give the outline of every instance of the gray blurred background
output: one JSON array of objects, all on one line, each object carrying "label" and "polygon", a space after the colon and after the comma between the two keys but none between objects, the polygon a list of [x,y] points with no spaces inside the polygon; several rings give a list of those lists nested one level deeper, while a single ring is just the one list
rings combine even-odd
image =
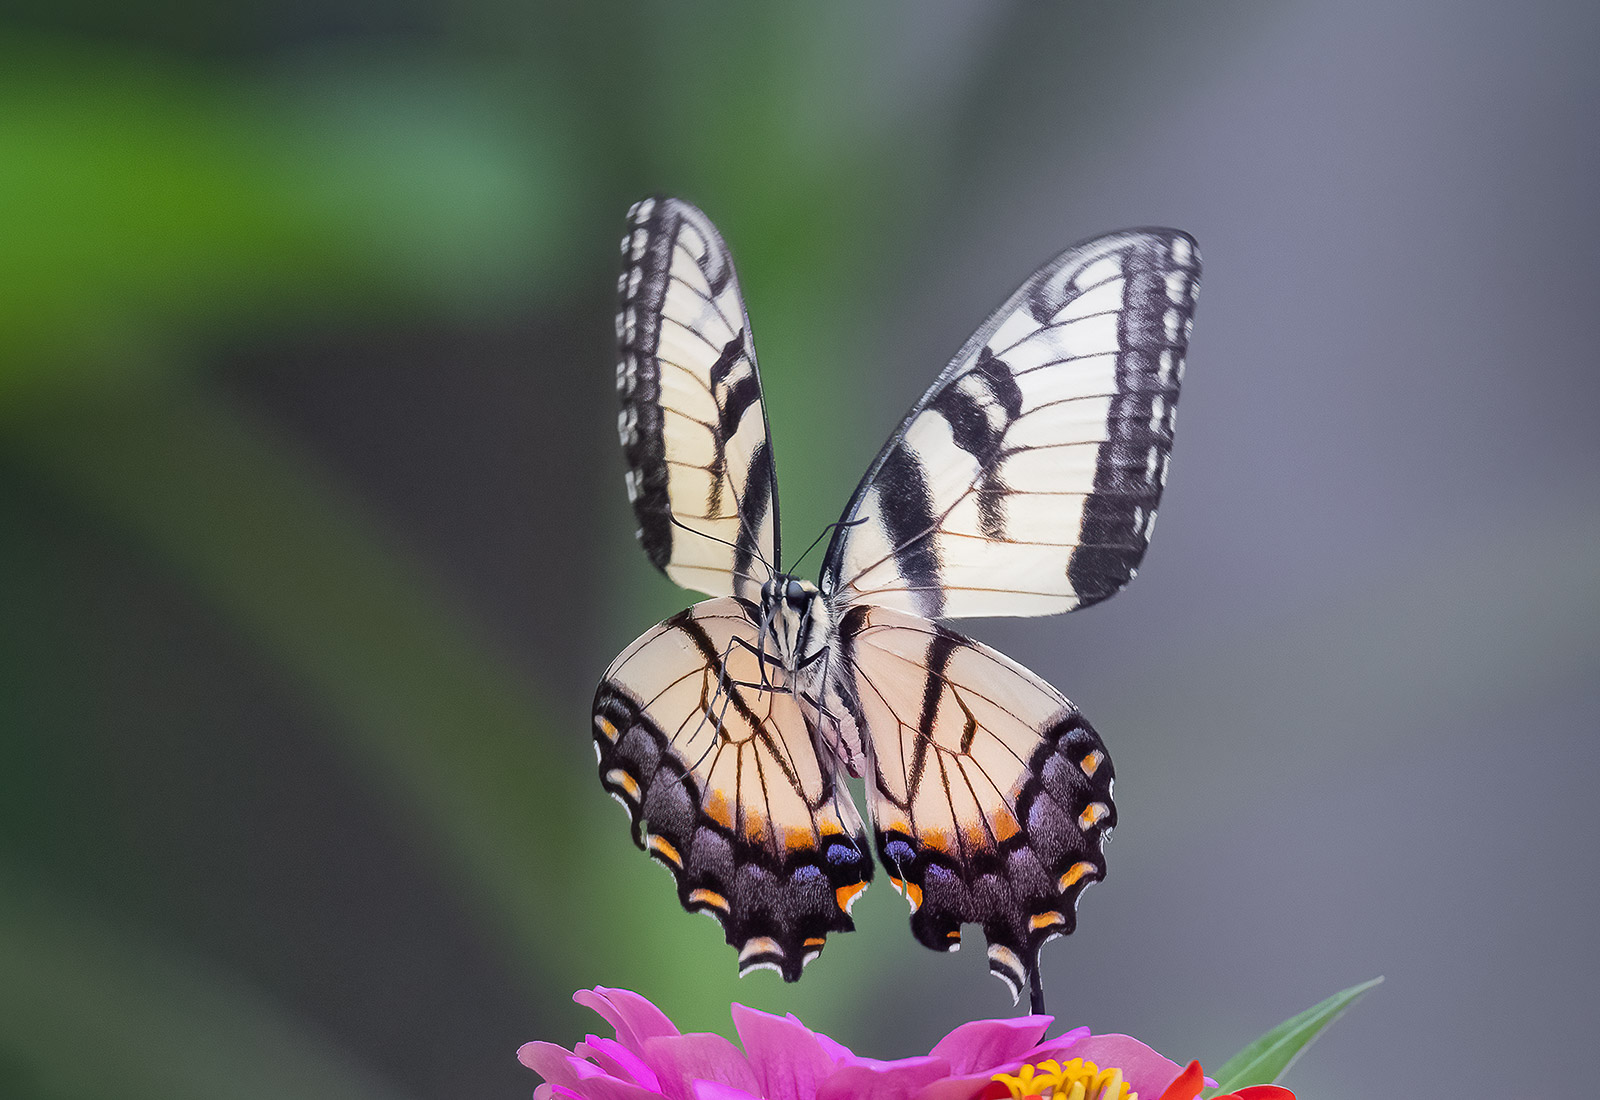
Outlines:
[{"label": "gray blurred background", "polygon": [[764,972],[741,983],[713,925],[683,914],[594,780],[587,713],[595,678],[618,649],[692,598],[652,572],[633,542],[614,431],[611,313],[617,239],[628,202],[655,190],[695,200],[720,224],[740,266],[766,382],[790,545],[803,546],[839,511],[882,439],[987,311],[1063,244],[1126,224],[1174,224],[1200,240],[1206,269],[1169,489],[1141,578],[1119,599],[1067,618],[965,624],[1063,689],[1093,720],[1117,761],[1120,828],[1075,935],[1046,952],[1045,983],[1061,1024],[1124,1032],[1212,1068],[1271,1024],[1364,977],[1387,976],[1287,1077],[1302,1097],[1579,1095],[1593,1080],[1600,607],[1596,330],[1600,292],[1600,8],[1576,4],[820,4],[752,9],[729,3],[514,5],[495,0],[222,4],[12,0],[0,31],[0,1094],[30,1098],[526,1096],[536,1081],[512,1055],[530,1037],[571,1043],[598,1023],[567,1000],[583,984],[636,987],[689,1028],[727,1030],[730,999],[799,1015],[865,1054],[915,1054],[959,1021],[1013,1011],[977,952],[935,957],[910,940],[902,902],[880,883],[797,987]]}]

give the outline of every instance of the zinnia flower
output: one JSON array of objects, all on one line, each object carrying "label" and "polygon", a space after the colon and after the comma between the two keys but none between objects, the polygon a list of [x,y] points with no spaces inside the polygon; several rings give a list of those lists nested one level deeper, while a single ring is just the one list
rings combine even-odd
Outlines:
[{"label": "zinnia flower", "polygon": [[[1192,1100],[1208,1082],[1195,1062],[1186,1069],[1126,1035],[1092,1035],[1082,1027],[1048,1040],[1043,1037],[1054,1019],[1043,1015],[967,1022],[938,1041],[928,1055],[888,1061],[860,1057],[826,1035],[809,1030],[792,1015],[780,1017],[734,1004],[730,1012],[744,1050],[717,1034],[682,1034],[660,1010],[635,992],[599,987],[577,993],[573,999],[600,1014],[615,1030],[614,1040],[590,1035],[571,1051],[551,1043],[529,1042],[518,1051],[519,1059],[543,1078],[534,1100],[952,1100],[1012,1097],[1018,1100]],[[1240,1091],[1238,1100],[1294,1100],[1289,1091],[1267,1086]]]}]

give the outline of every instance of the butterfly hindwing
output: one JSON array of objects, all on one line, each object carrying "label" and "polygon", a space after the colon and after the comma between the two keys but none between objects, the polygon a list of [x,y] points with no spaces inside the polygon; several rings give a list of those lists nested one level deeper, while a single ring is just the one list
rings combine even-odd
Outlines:
[{"label": "butterfly hindwing", "polygon": [[1200,271],[1194,240],[1174,229],[1117,232],[1073,246],[1032,276],[977,332],[908,415],[857,489],[837,532],[824,565],[822,589],[842,603],[875,603],[930,617],[1055,614],[1104,600],[1126,584],[1142,559],[1166,476],[1176,406]]},{"label": "butterfly hindwing", "polygon": [[777,496],[770,444],[750,328],[729,252],[710,220],[695,207],[674,198],[651,198],[630,209],[628,231],[622,241],[623,269],[619,282],[619,432],[628,466],[627,486],[639,526],[638,536],[652,562],[680,585],[712,595],[756,596],[767,571],[757,563],[778,561]]},{"label": "butterfly hindwing", "polygon": [[741,973],[766,965],[792,981],[821,948],[828,932],[853,930],[848,908],[872,876],[863,824],[846,790],[836,782],[832,764],[820,758],[801,706],[785,689],[781,671],[768,664],[766,685],[752,648],[758,639],[755,606],[732,596],[702,602],[648,631],[617,658],[602,680],[594,704],[594,734],[602,783],[629,811],[636,843],[673,873],[683,907],[715,916],[738,953]]},{"label": "butterfly hindwing", "polygon": [[983,925],[991,970],[1007,982],[1014,994],[1037,983],[1038,952],[1045,941],[1075,928],[1077,899],[1084,888],[1105,876],[1102,844],[1115,822],[1112,764],[1099,737],[1071,703],[1043,680],[993,650],[920,617],[880,607],[857,605],[841,621],[841,653],[853,686],[856,721],[866,730],[869,750],[868,803],[878,858],[912,907],[911,928],[920,942],[936,950],[954,950],[963,922]]}]

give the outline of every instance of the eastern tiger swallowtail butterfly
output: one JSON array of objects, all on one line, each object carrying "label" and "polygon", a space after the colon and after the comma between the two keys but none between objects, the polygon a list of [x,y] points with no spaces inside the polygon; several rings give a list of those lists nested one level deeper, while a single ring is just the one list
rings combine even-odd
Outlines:
[{"label": "eastern tiger swallowtail butterfly", "polygon": [[874,874],[866,832],[840,771],[864,778],[873,852],[910,906],[913,935],[933,950],[956,951],[964,922],[983,926],[990,970],[1043,1011],[1038,955],[1044,942],[1074,930],[1080,892],[1106,874],[1102,846],[1115,822],[1112,764],[1100,737],[1066,697],[1015,661],[938,623],[954,617],[1058,614],[1105,600],[1130,581],[1144,554],[1165,480],[1200,267],[1194,239],[1174,229],[1133,229],[1077,243],[1033,274],[972,336],[887,440],[835,526],[817,586],[782,570],[773,456],[749,323],[728,249],[707,216],[684,201],[657,196],[631,208],[619,284],[619,428],[638,537],[651,561],[678,584],[712,596],[645,632],[607,668],[593,704],[601,783],[629,810],[635,843],[673,872],[682,906],[718,919],[744,973],[765,966],[795,981],[831,933],[853,930],[850,908]]}]

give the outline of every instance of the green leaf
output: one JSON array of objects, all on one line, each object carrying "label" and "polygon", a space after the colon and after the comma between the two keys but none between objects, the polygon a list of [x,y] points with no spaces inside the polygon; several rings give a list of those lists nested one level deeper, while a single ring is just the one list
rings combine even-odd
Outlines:
[{"label": "green leaf", "polygon": [[1203,1094],[1208,1097],[1254,1085],[1271,1083],[1277,1080],[1320,1033],[1365,993],[1383,981],[1380,976],[1341,991],[1278,1025],[1247,1046],[1230,1060],[1217,1072],[1218,1088],[1208,1090]]}]

